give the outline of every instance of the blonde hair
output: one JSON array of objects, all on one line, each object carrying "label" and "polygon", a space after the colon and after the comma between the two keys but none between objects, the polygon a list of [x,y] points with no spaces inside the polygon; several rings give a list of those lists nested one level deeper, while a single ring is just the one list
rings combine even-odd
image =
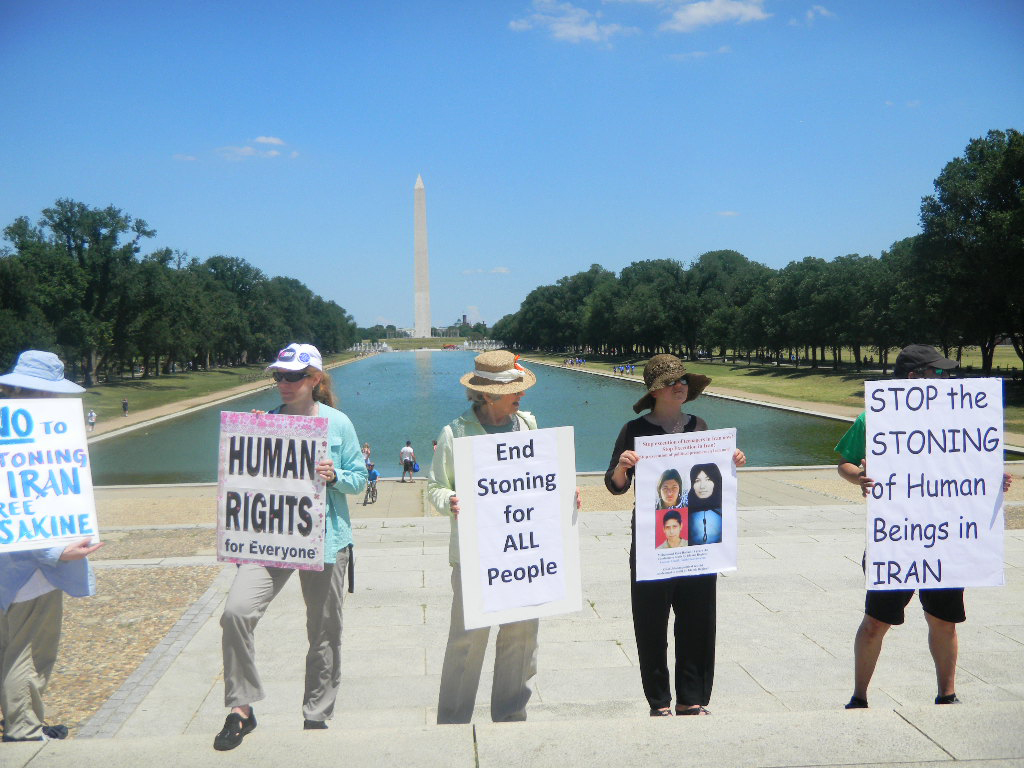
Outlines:
[{"label": "blonde hair", "polygon": [[312,395],[313,400],[324,404],[330,407],[335,407],[337,401],[333,389],[333,385],[330,375],[325,371],[318,369],[312,368],[312,370],[319,370],[321,377],[320,381],[313,390]]}]

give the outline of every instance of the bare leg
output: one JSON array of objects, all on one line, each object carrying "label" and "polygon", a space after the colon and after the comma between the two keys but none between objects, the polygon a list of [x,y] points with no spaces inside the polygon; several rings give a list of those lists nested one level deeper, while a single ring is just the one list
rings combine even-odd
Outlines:
[{"label": "bare leg", "polygon": [[938,691],[938,696],[946,696],[955,693],[955,676],[958,651],[958,639],[955,623],[945,621],[925,612],[925,616],[929,629],[929,647],[935,666]]},{"label": "bare leg", "polygon": [[855,657],[855,681],[854,696],[860,699],[867,700],[867,691],[881,651],[884,637],[891,625],[885,623],[865,614],[856,634],[854,647]]}]

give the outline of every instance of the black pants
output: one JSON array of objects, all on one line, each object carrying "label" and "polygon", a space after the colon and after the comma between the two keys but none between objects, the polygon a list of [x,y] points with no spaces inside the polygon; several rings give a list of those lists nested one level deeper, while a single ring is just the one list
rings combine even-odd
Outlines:
[{"label": "black pants", "polygon": [[670,607],[674,614],[676,706],[709,705],[713,685],[716,630],[716,594],[717,574],[679,577],[653,581],[636,581],[635,570],[631,575],[631,598],[634,628],[643,688],[651,709],[670,706],[672,699],[667,659],[667,630]]}]

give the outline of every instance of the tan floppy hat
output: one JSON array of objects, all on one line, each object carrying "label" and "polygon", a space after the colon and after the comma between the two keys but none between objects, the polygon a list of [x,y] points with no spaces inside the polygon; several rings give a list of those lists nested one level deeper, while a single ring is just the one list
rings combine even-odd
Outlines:
[{"label": "tan floppy hat", "polygon": [[643,374],[647,392],[633,407],[634,412],[638,413],[654,407],[655,401],[650,392],[663,388],[669,383],[677,380],[685,376],[688,381],[688,390],[686,402],[690,402],[698,397],[711,382],[709,377],[694,373],[687,373],[685,367],[680,359],[673,355],[667,354],[661,354],[651,357],[645,366]]},{"label": "tan floppy hat", "polygon": [[472,390],[494,395],[510,394],[524,391],[536,383],[536,375],[518,364],[519,356],[505,350],[496,350],[482,353],[475,358],[475,370],[460,377],[460,383]]}]

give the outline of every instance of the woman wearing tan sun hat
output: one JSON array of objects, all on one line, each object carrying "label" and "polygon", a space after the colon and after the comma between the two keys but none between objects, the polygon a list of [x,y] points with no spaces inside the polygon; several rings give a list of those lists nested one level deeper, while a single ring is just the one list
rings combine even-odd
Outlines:
[{"label": "woman wearing tan sun hat", "polygon": [[[716,622],[716,574],[685,576],[649,581],[636,581],[636,512],[634,503],[630,557],[632,611],[642,685],[653,716],[672,716],[672,692],[667,659],[667,631],[670,608],[674,614],[676,715],[707,715],[714,677]],[[634,412],[651,411],[624,425],[616,441],[605,479],[607,490],[616,495],[629,491],[639,456],[634,450],[635,440],[641,437],[708,430],[708,425],[700,417],[682,412],[682,406],[696,399],[712,380],[700,374],[688,373],[682,361],[673,355],[663,354],[652,357],[644,368],[644,382],[648,390],[633,406]],[[745,464],[746,456],[738,448],[732,457],[737,467]]]},{"label": "woman wearing tan sun hat", "polygon": [[[450,556],[453,597],[450,628],[442,671],[437,718],[437,723],[467,723],[471,720],[490,627],[466,630],[464,625],[457,523],[460,499],[455,495],[453,441],[458,437],[537,429],[534,415],[519,410],[524,391],[536,384],[536,376],[518,363],[518,357],[505,350],[483,352],[476,357],[474,370],[461,377],[460,382],[466,389],[472,407],[441,430],[429,475],[428,496],[434,507],[451,518]],[[491,701],[491,717],[494,722],[526,720],[526,703],[532,694],[529,681],[536,673],[538,619],[500,625],[497,638]]]}]

